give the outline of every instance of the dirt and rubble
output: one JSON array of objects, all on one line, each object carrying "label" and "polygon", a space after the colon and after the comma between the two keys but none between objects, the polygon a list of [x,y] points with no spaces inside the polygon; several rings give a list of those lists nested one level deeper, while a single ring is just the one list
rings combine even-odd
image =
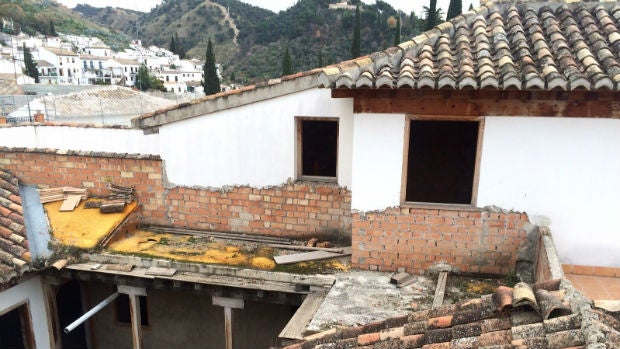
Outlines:
[{"label": "dirt and rubble", "polygon": [[[370,271],[352,271],[334,274],[337,280],[306,329],[308,334],[323,331],[331,328],[360,325],[406,314],[412,311],[428,309],[432,306],[437,280],[436,275],[413,275],[415,281],[407,286],[400,288],[389,282],[393,273]],[[511,280],[479,278],[460,275],[450,275],[447,279],[444,304],[449,304],[486,294],[490,294],[500,285],[507,283]]]}]

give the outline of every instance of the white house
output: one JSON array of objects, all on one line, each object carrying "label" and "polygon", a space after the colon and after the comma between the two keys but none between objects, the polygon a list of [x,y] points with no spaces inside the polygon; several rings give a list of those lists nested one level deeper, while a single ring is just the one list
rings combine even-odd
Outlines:
[{"label": "white house", "polygon": [[83,67],[79,57],[76,53],[70,50],[52,47],[48,47],[44,46],[39,48],[38,53],[39,60],[44,60],[54,65],[58,73],[56,81],[57,84],[78,84]]}]

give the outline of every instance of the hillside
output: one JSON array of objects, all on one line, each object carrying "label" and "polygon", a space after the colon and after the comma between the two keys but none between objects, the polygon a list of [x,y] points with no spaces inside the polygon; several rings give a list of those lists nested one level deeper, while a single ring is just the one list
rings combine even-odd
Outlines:
[{"label": "hillside", "polygon": [[144,13],[137,11],[119,8],[114,8],[109,6],[104,8],[99,8],[84,4],[79,4],[72,10],[79,13],[85,18],[91,21],[110,29],[123,32],[129,34],[135,33],[136,28],[135,23]]},{"label": "hillside", "polygon": [[[233,72],[237,82],[248,83],[280,76],[285,48],[289,47],[294,71],[305,71],[316,67],[350,59],[351,41],[355,19],[355,10],[330,10],[328,5],[336,0],[298,0],[294,6],[277,14],[236,0],[167,0],[148,13],[144,13],[111,7],[97,8],[86,5],[79,5],[72,11],[49,0],[15,0],[11,3],[0,5],[0,16],[21,7],[24,30],[45,32],[45,25],[52,20],[56,25],[56,30],[71,33],[100,36],[114,48],[121,47],[131,38],[139,37],[145,45],[156,45],[168,49],[172,35],[176,35],[188,57],[204,58],[208,39],[212,38],[217,61],[221,63],[225,82],[229,83]],[[418,19],[397,11],[388,4],[379,0],[371,5],[362,5],[359,0],[354,0],[349,3],[359,3],[361,11],[361,55],[393,46],[397,16],[401,18],[401,37],[403,41],[413,36],[422,25]],[[125,35],[118,35],[115,31],[123,31]]]},{"label": "hillside", "polygon": [[0,3],[0,17],[11,18],[14,22],[16,33],[23,32],[32,35],[39,33],[52,36],[57,32],[72,34],[97,36],[113,48],[120,48],[128,42],[128,37],[121,32],[117,32],[83,18],[78,14],[67,8],[53,1],[47,0],[13,0],[9,2],[4,1]]}]

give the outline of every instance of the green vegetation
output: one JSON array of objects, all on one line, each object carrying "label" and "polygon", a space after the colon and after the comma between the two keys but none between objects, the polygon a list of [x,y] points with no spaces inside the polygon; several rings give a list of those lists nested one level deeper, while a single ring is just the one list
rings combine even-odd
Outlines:
[{"label": "green vegetation", "polygon": [[449,4],[448,11],[446,16],[446,20],[449,20],[461,14],[462,12],[462,0],[451,0]]},{"label": "green vegetation", "polygon": [[143,64],[140,67],[136,76],[135,86],[142,91],[146,91],[150,89],[152,90],[156,90],[164,92],[166,91],[162,81],[155,76],[149,72],[148,68]]},{"label": "green vegetation", "polygon": [[394,42],[393,46],[396,46],[400,44],[401,43],[401,39],[400,35],[401,29],[400,16],[397,17],[397,22],[394,34]]},{"label": "green vegetation", "polygon": [[443,12],[441,8],[437,9],[437,0],[430,0],[429,7],[424,6],[424,12],[426,16],[425,30],[430,30],[442,22],[442,18]]},{"label": "green vegetation", "polygon": [[359,4],[356,8],[354,27],[353,32],[353,36],[351,50],[351,58],[355,58],[360,56],[361,54],[361,49],[360,26],[360,13]]},{"label": "green vegetation", "polygon": [[215,57],[213,49],[213,45],[211,40],[209,37],[207,48],[204,67],[203,68],[203,73],[202,86],[203,86],[205,95],[215,94],[221,91],[219,78],[217,72]]},{"label": "green vegetation", "polygon": [[282,75],[289,75],[293,74],[293,71],[291,59],[288,46],[286,46],[282,64]]},{"label": "green vegetation", "polygon": [[23,43],[23,53],[24,57],[25,71],[26,75],[30,76],[30,77],[34,78],[35,82],[35,83],[39,83],[39,74],[36,62],[34,62],[32,55],[29,48]]}]

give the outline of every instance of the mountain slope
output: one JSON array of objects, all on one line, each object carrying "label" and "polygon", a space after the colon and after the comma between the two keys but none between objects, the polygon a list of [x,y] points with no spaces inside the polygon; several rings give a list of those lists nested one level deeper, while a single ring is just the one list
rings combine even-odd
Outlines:
[{"label": "mountain slope", "polygon": [[12,0],[9,2],[0,2],[0,17],[8,18],[12,19],[15,27],[16,33],[22,32],[33,35],[38,32],[47,35],[53,35],[53,28],[57,32],[61,32],[70,34],[89,35],[100,37],[105,42],[113,48],[119,48],[128,42],[128,38],[125,34],[108,29],[100,25],[83,18],[78,14],[65,7],[53,1],[47,0]]}]

